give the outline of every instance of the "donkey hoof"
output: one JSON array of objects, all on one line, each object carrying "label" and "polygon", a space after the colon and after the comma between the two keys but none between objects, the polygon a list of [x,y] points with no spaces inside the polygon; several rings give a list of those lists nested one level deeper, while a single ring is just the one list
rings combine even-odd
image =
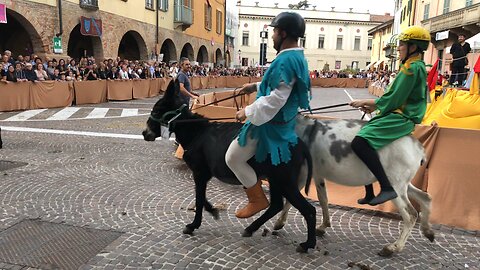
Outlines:
[{"label": "donkey hoof", "polygon": [[299,245],[296,249],[297,252],[302,253],[308,253],[308,249],[310,248],[314,248],[315,246],[315,244],[311,245],[313,244],[307,244],[309,243],[305,242],[300,244]]},{"label": "donkey hoof", "polygon": [[428,239],[429,239],[430,242],[434,242],[435,238],[435,234],[434,234],[433,230],[428,230],[424,232],[424,236]]},{"label": "donkey hoof", "polygon": [[393,255],[394,251],[392,250],[387,246],[385,247],[379,252],[378,253],[379,256],[384,257],[391,257]]},{"label": "donkey hoof", "polygon": [[323,237],[325,234],[326,233],[324,229],[318,229],[318,227],[315,231],[317,237]]},{"label": "donkey hoof", "polygon": [[297,252],[300,253],[308,253],[308,249],[304,249],[300,244],[296,249]]},{"label": "donkey hoof", "polygon": [[242,234],[242,237],[251,237],[253,233],[245,229]]},{"label": "donkey hoof", "polygon": [[274,231],[281,230],[284,226],[284,224],[275,224],[273,229],[276,230]]},{"label": "donkey hoof", "polygon": [[211,211],[211,213],[215,220],[219,220],[219,210],[215,208]]},{"label": "donkey hoof", "polygon": [[194,229],[188,226],[186,226],[183,231],[183,234],[193,235]]}]

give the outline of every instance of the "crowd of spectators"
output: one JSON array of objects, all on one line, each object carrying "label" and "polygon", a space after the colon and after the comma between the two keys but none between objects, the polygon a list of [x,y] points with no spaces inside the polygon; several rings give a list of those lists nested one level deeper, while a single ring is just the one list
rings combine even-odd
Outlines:
[{"label": "crowd of spectators", "polygon": [[313,78],[368,78],[368,76],[370,72],[368,71],[341,71],[331,70],[327,71],[323,70],[322,71],[314,70],[310,72],[310,77]]},{"label": "crowd of spectators", "polygon": [[[159,61],[145,61],[122,59],[118,57],[115,59],[106,59],[100,62],[92,57],[83,57],[79,59],[50,59],[49,57],[41,58],[34,54],[30,55],[19,55],[14,58],[10,51],[6,50],[3,55],[0,55],[0,81],[4,82],[41,81],[51,80],[58,81],[112,80],[128,80],[171,77],[175,78],[179,70],[179,68],[176,62],[167,63]],[[263,74],[261,68],[253,67],[233,68],[226,68],[222,66],[214,67],[207,65],[194,65],[188,75],[192,77],[203,76],[248,76],[259,77]]]},{"label": "crowd of spectators", "polygon": [[[111,80],[128,80],[171,77],[175,78],[179,70],[179,68],[176,62],[167,63],[153,60],[145,61],[122,59],[118,57],[115,59],[106,59],[100,62],[92,57],[83,57],[79,59],[50,59],[49,57],[41,58],[34,54],[25,56],[19,55],[14,58],[10,51],[6,50],[3,55],[0,55],[0,81],[5,82],[40,81],[50,80],[59,81]],[[386,87],[395,75],[395,73],[387,71],[327,71],[312,70],[310,74],[310,78],[366,78],[373,82],[380,87]],[[189,77],[208,76],[238,76],[261,77],[265,71],[260,67],[227,68],[222,66],[212,67],[209,65],[199,65],[197,64],[192,66]]]},{"label": "crowd of spectators", "polygon": [[366,75],[368,75],[366,77],[373,86],[385,89],[389,85],[392,83],[395,78],[397,72],[380,70],[378,71],[368,71]]}]

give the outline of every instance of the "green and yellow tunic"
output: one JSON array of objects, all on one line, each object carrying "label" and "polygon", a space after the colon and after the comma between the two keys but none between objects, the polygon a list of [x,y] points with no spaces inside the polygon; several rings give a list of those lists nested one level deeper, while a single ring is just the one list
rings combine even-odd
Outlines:
[{"label": "green and yellow tunic", "polygon": [[421,123],[426,111],[426,102],[427,88],[425,63],[421,60],[420,56],[413,56],[400,66],[400,72],[393,82],[389,91],[375,101],[379,113],[373,118],[361,129],[357,135],[367,140],[372,147],[377,150],[399,138],[411,134],[415,128],[415,124]]}]

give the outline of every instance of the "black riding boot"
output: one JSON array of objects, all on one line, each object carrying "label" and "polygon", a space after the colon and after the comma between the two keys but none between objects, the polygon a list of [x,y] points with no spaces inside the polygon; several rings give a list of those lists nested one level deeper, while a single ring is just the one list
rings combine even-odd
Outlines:
[{"label": "black riding boot", "polygon": [[[378,195],[368,202],[372,206],[380,204],[397,197],[397,195],[395,191],[391,185],[380,161],[378,154],[370,145],[367,140],[361,137],[356,136],[351,144],[352,149],[357,155],[365,164],[375,176],[379,182],[381,187],[381,191]],[[372,194],[373,192],[373,186],[372,188]],[[368,189],[367,194],[368,196]]]},{"label": "black riding boot", "polygon": [[375,197],[374,192],[373,185],[371,184],[369,185],[365,185],[365,189],[366,193],[365,197],[361,199],[358,199],[357,202],[359,204],[366,204],[370,203],[371,200]]}]

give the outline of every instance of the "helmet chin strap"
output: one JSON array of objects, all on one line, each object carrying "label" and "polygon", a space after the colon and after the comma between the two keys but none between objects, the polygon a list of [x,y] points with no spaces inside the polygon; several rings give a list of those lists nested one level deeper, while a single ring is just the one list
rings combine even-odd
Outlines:
[{"label": "helmet chin strap", "polygon": [[411,43],[407,43],[407,54],[405,58],[406,59],[402,59],[402,64],[406,64],[405,63],[410,57],[411,56],[419,51],[415,50],[414,52],[410,52]]}]

